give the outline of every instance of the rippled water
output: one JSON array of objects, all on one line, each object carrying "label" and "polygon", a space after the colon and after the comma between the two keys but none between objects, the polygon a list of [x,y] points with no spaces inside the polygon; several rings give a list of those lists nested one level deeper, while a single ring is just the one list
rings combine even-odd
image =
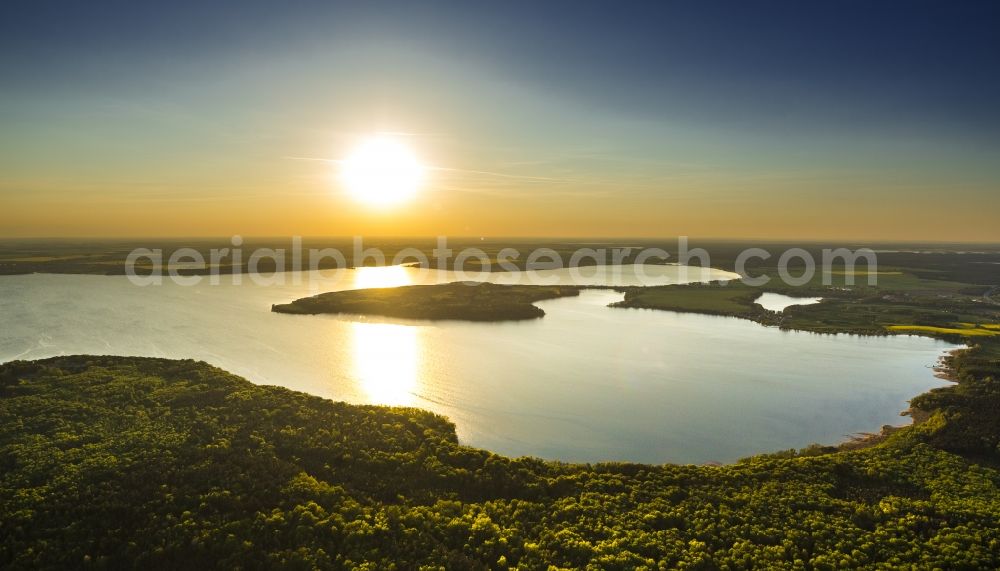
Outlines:
[{"label": "rippled water", "polygon": [[[0,361],[86,353],[203,359],[259,383],[274,384],[348,402],[419,406],[446,415],[456,423],[461,441],[510,455],[532,455],[571,461],[627,460],[649,462],[731,461],[747,454],[841,440],[852,432],[877,430],[882,424],[904,422],[898,415],[909,398],[943,382],[933,377],[932,365],[949,344],[918,337],[869,338],[785,332],[732,318],[605,307],[622,296],[612,290],[587,290],[579,297],[539,302],[548,315],[536,321],[506,323],[418,322],[337,316],[301,316],[270,313],[269,306],[314,293],[304,275],[301,285],[233,285],[224,276],[220,285],[135,287],[122,277],[61,275],[0,276]],[[344,271],[336,282],[322,280],[317,291],[455,281],[456,274],[394,267]],[[681,267],[663,266],[652,270],[655,284],[682,280]],[[728,274],[693,268],[687,279],[721,279]],[[627,267],[614,283],[625,285],[641,282]],[[565,271],[545,274],[566,283]],[[591,283],[604,283],[610,277],[594,275]]]}]

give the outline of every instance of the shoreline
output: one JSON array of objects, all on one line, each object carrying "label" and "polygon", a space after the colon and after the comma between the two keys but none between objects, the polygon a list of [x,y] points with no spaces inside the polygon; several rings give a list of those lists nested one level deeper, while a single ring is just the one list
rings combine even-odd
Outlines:
[{"label": "shoreline", "polygon": [[[784,331],[797,331],[805,333],[820,333],[826,335],[839,335],[844,334],[852,336],[881,337],[891,335],[922,337],[952,343],[956,342],[927,332],[919,331],[908,332],[843,330],[835,332],[812,330],[808,328],[783,325],[779,323],[766,323],[747,315],[735,315],[723,313],[715,313],[702,309],[647,307],[642,309],[735,318],[748,320],[765,327],[776,327]],[[885,424],[879,432],[859,432],[844,436],[843,440],[825,446],[843,450],[869,447],[884,441],[888,436],[900,429],[919,424],[927,417],[911,407],[898,413],[902,416],[911,416],[912,422],[900,425]],[[953,357],[972,348],[968,344],[944,350],[931,367],[935,378],[953,383],[959,383],[958,372],[950,364]],[[650,287],[643,286],[583,285],[575,287],[581,290],[613,290],[626,296],[628,292]],[[586,267],[590,268],[611,267],[626,267],[633,264],[595,264]],[[413,267],[405,264],[390,266],[365,266],[365,268]],[[755,297],[764,292],[768,288],[753,288]],[[717,268],[702,268],[698,266],[690,266],[705,271],[716,270],[726,272]],[[454,317],[431,317],[431,321],[442,319],[454,320]],[[676,264],[645,264],[647,265],[676,267]],[[391,319],[403,317],[375,313],[371,315],[383,315]],[[436,272],[443,271],[436,268],[416,268]],[[915,399],[929,392],[925,391],[911,397]],[[366,289],[382,289],[380,288],[362,288],[358,290],[343,290],[347,291],[362,291]],[[705,282],[693,282],[696,286],[718,280]],[[540,315],[532,315],[521,319],[542,317]],[[502,319],[485,319],[484,321],[505,321]],[[685,284],[670,284],[684,288]],[[336,311],[335,313],[356,313],[354,312]],[[410,287],[436,287],[428,285]],[[824,446],[822,443],[810,443],[814,445]],[[59,274],[63,275],[87,275],[85,274]],[[333,270],[319,270],[320,272],[337,271]],[[743,458],[748,458],[758,454],[751,454]],[[442,287],[449,284],[436,284]],[[547,286],[528,286],[542,288]],[[612,304],[608,307],[613,307],[618,304]],[[516,270],[521,273],[526,270]]]},{"label": "shoreline", "polygon": [[933,368],[935,377],[947,381],[954,383],[959,383],[960,379],[957,375],[957,371],[948,362],[960,353],[968,351],[972,348],[967,345],[954,349],[946,351],[944,355],[940,356],[937,362]]},{"label": "shoreline", "polygon": [[[858,450],[872,447],[884,442],[887,438],[901,429],[917,426],[926,421],[931,415],[927,412],[911,406],[901,412],[899,416],[909,416],[911,420],[908,424],[896,425],[883,425],[881,431],[876,433],[870,432],[860,432],[849,436],[846,440],[835,445],[837,451],[845,451]],[[933,368],[934,377],[957,385],[960,381],[957,371],[947,362],[957,354],[971,350],[970,346],[963,346],[953,349],[947,350],[940,356]],[[943,387],[936,387],[912,397],[910,401],[931,391]]]}]

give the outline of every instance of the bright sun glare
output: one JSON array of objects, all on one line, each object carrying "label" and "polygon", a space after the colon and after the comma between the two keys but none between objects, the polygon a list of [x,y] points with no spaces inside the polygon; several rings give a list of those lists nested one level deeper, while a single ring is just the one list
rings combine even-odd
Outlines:
[{"label": "bright sun glare", "polygon": [[377,134],[364,139],[341,164],[340,177],[342,183],[355,198],[372,205],[385,206],[399,203],[408,199],[418,191],[424,180],[425,169],[411,149],[406,144],[395,138],[384,134]]}]

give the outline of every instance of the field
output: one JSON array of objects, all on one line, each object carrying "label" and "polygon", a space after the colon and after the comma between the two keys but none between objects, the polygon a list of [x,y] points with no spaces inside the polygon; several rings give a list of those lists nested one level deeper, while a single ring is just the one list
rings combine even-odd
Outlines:
[{"label": "field", "polygon": [[983,327],[956,327],[952,328],[944,327],[913,325],[889,325],[886,329],[896,332],[917,332],[947,335],[955,335],[971,337],[1000,335],[1000,332],[993,328]]}]

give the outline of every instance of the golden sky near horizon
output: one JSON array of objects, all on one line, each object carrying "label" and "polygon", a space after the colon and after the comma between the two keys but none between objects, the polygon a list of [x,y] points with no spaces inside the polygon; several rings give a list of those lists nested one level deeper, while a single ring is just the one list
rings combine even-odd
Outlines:
[{"label": "golden sky near horizon", "polygon": [[790,170],[785,174],[683,165],[642,165],[644,172],[630,172],[628,162],[576,159],[577,168],[553,168],[542,161],[501,163],[470,155],[460,141],[441,136],[400,135],[427,168],[416,194],[398,203],[370,204],[353,195],[338,176],[341,161],[368,133],[331,134],[333,143],[322,149],[320,137],[312,153],[249,160],[231,156],[192,168],[118,167],[105,157],[107,171],[58,164],[39,180],[26,176],[19,185],[6,181],[0,221],[4,236],[163,236],[347,236],[601,236],[658,237],[676,235],[726,238],[999,241],[995,210],[973,201],[949,206],[943,216],[939,183],[876,174],[845,174]]},{"label": "golden sky near horizon", "polygon": [[239,234],[246,236],[348,236],[596,236],[659,237],[675,235],[777,239],[827,239],[1000,241],[996,208],[971,201],[942,210],[938,207],[943,198],[909,189],[913,196],[886,193],[873,184],[842,190],[835,181],[784,182],[736,180],[720,189],[707,182],[666,184],[656,190],[622,191],[618,185],[593,184],[577,195],[563,183],[489,181],[481,186],[452,191],[451,183],[430,179],[409,202],[375,208],[356,200],[339,187],[327,164],[301,166],[303,173],[273,183],[233,187],[220,196],[189,190],[197,181],[180,184],[158,183],[162,191],[137,196],[131,186],[102,185],[96,192],[74,184],[32,185],[32,190],[4,196],[0,219],[3,237],[221,236]]}]

